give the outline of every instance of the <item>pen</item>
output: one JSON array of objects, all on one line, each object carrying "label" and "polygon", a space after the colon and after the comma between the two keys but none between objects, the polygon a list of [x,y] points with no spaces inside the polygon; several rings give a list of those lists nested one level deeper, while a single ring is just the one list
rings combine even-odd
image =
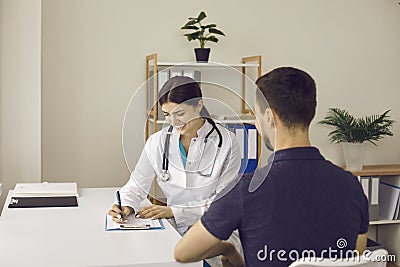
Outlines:
[{"label": "pen", "polygon": [[120,192],[118,191],[117,190],[116,195],[118,203],[118,207],[121,211],[120,215],[119,213],[119,217],[122,223],[123,220],[123,216],[122,209],[121,201]]}]

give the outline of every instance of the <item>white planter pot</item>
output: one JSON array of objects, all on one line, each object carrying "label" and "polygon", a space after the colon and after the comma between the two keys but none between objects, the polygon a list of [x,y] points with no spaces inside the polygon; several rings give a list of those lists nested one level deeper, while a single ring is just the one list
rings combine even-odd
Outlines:
[{"label": "white planter pot", "polygon": [[361,171],[363,165],[366,147],[364,143],[343,143],[343,150],[346,167],[347,170],[352,171]]}]

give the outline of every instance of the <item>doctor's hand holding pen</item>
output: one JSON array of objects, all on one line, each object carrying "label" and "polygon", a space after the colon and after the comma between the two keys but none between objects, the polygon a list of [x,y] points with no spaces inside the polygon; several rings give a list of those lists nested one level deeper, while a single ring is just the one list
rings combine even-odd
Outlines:
[{"label": "doctor's hand holding pen", "polygon": [[127,217],[131,214],[134,213],[134,209],[133,208],[128,206],[122,206],[121,208],[119,204],[114,204],[108,212],[108,216],[109,214],[111,216],[113,221],[119,223],[123,223],[125,222]]}]

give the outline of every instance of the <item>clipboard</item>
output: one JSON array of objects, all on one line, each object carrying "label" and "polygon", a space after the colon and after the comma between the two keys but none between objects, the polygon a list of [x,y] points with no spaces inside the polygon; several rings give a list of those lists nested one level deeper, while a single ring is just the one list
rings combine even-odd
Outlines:
[{"label": "clipboard", "polygon": [[77,197],[75,196],[53,197],[18,197],[12,196],[8,208],[32,208],[55,207],[76,207],[78,206]]},{"label": "clipboard", "polygon": [[161,230],[165,229],[165,227],[162,220],[160,219],[155,220],[149,219],[144,219],[136,218],[132,215],[128,216],[127,220],[124,224],[120,224],[113,221],[110,216],[106,214],[106,218],[105,229],[107,231],[114,231],[119,230],[123,231],[132,230],[140,231],[145,230]]}]

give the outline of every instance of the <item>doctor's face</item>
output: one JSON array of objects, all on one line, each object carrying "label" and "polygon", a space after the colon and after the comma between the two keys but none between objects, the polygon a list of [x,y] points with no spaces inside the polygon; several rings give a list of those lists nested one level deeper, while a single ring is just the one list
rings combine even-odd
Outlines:
[{"label": "doctor's face", "polygon": [[200,100],[197,106],[190,105],[183,103],[179,104],[172,102],[167,102],[163,104],[161,108],[164,115],[167,121],[182,135],[188,132],[200,117],[200,111],[202,107],[202,103]]}]

